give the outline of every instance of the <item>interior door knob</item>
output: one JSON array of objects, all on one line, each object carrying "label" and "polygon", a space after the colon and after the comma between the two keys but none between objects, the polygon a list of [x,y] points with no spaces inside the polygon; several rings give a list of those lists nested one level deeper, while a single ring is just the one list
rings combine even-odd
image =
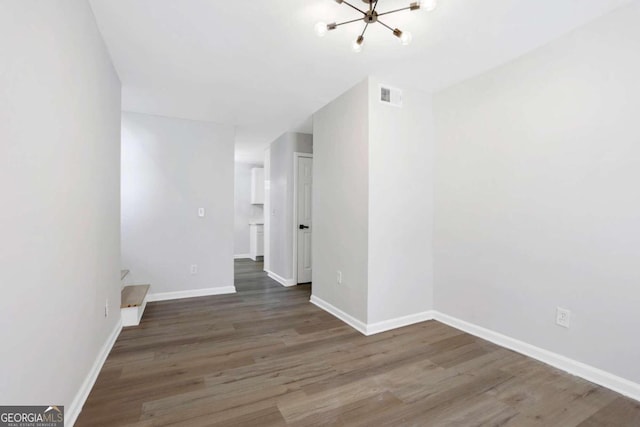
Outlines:
[{"label": "interior door knob", "polygon": [[309,226],[304,225],[300,224],[299,227],[300,230],[309,229]]}]

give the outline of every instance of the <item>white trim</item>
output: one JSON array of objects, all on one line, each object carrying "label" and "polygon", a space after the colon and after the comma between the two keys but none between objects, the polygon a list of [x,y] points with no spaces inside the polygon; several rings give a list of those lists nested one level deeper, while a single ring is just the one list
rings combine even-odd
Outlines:
[{"label": "white trim", "polygon": [[348,314],[329,303],[314,295],[311,295],[310,302],[320,308],[337,318],[348,324],[348,325],[365,335],[367,335],[366,327],[365,323]]},{"label": "white trim", "polygon": [[298,285],[298,193],[298,164],[300,158],[309,158],[313,159],[313,154],[310,153],[294,152],[293,157],[294,168],[293,169],[293,264],[292,262],[293,270],[293,281]]},{"label": "white trim", "polygon": [[286,279],[281,276],[280,276],[275,273],[268,271],[265,270],[270,278],[276,281],[282,285],[286,287],[290,287],[298,285],[297,284],[295,280],[296,279]]},{"label": "white trim", "polygon": [[640,401],[640,384],[628,380],[600,369],[535,346],[499,333],[436,311],[435,320],[468,333],[535,359],[579,377],[612,390],[636,400]]},{"label": "white trim", "polygon": [[368,324],[357,319],[329,303],[312,294],[310,301],[313,304],[326,311],[349,325],[364,335],[368,336],[410,325],[434,319],[435,312],[431,310],[397,318],[379,322]]},{"label": "white trim", "polygon": [[66,415],[65,425],[73,426],[75,423],[94,385],[103,366],[120,333],[122,329],[121,319],[119,319],[111,333],[100,350],[92,367],[69,407],[69,409],[65,411]]},{"label": "white trim", "polygon": [[223,287],[219,287],[182,291],[158,293],[148,294],[148,302],[162,301],[207,296],[216,295],[231,294],[236,293],[235,286],[227,286]]},{"label": "white trim", "polygon": [[375,323],[366,325],[366,335],[372,335],[391,330],[434,319],[435,312],[432,310],[422,312],[409,315]]},{"label": "white trim", "polygon": [[248,253],[246,254],[240,254],[234,255],[234,259],[251,259],[252,257],[252,255]]}]

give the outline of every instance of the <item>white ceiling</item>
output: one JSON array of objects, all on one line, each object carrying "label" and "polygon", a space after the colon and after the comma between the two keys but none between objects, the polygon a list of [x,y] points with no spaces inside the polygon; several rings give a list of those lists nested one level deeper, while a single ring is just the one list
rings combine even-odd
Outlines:
[{"label": "white ceiling", "polygon": [[[370,74],[410,87],[430,91],[440,89],[506,62],[630,1],[622,0],[442,0],[434,13],[405,12],[387,17],[387,24],[413,32],[413,43],[405,48],[381,25],[372,25],[366,34],[365,50],[359,54],[351,52],[351,45],[363,27],[360,23],[340,27],[321,39],[312,31],[317,21],[330,22],[357,18],[356,11],[329,0],[90,0],[98,23],[122,82],[124,110],[236,125],[236,161],[262,161],[264,146],[285,131],[311,131],[311,115],[318,109]],[[378,8],[382,11],[407,5],[412,0],[380,0]],[[365,7],[361,0],[350,0],[355,6]]]}]

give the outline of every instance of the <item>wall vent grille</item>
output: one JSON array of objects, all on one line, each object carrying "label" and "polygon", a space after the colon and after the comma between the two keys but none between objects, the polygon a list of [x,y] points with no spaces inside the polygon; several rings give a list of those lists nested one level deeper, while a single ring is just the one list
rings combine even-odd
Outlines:
[{"label": "wall vent grille", "polygon": [[380,85],[380,97],[379,99],[381,103],[397,107],[402,107],[403,100],[402,97],[402,92],[401,90],[383,85]]}]

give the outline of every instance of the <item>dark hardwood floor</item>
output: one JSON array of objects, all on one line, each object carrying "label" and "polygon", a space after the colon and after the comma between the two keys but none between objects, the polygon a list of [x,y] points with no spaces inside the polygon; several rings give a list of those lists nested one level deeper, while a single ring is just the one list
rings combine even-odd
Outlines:
[{"label": "dark hardwood floor", "polygon": [[76,425],[81,426],[149,426],[172,425],[199,426],[303,426],[322,425],[397,426],[640,426],[640,404],[613,392],[432,320],[367,338],[309,303],[310,285],[285,288],[265,276],[261,264],[246,260],[236,262],[236,294],[163,302],[149,303],[140,326],[123,330],[105,364]]}]

